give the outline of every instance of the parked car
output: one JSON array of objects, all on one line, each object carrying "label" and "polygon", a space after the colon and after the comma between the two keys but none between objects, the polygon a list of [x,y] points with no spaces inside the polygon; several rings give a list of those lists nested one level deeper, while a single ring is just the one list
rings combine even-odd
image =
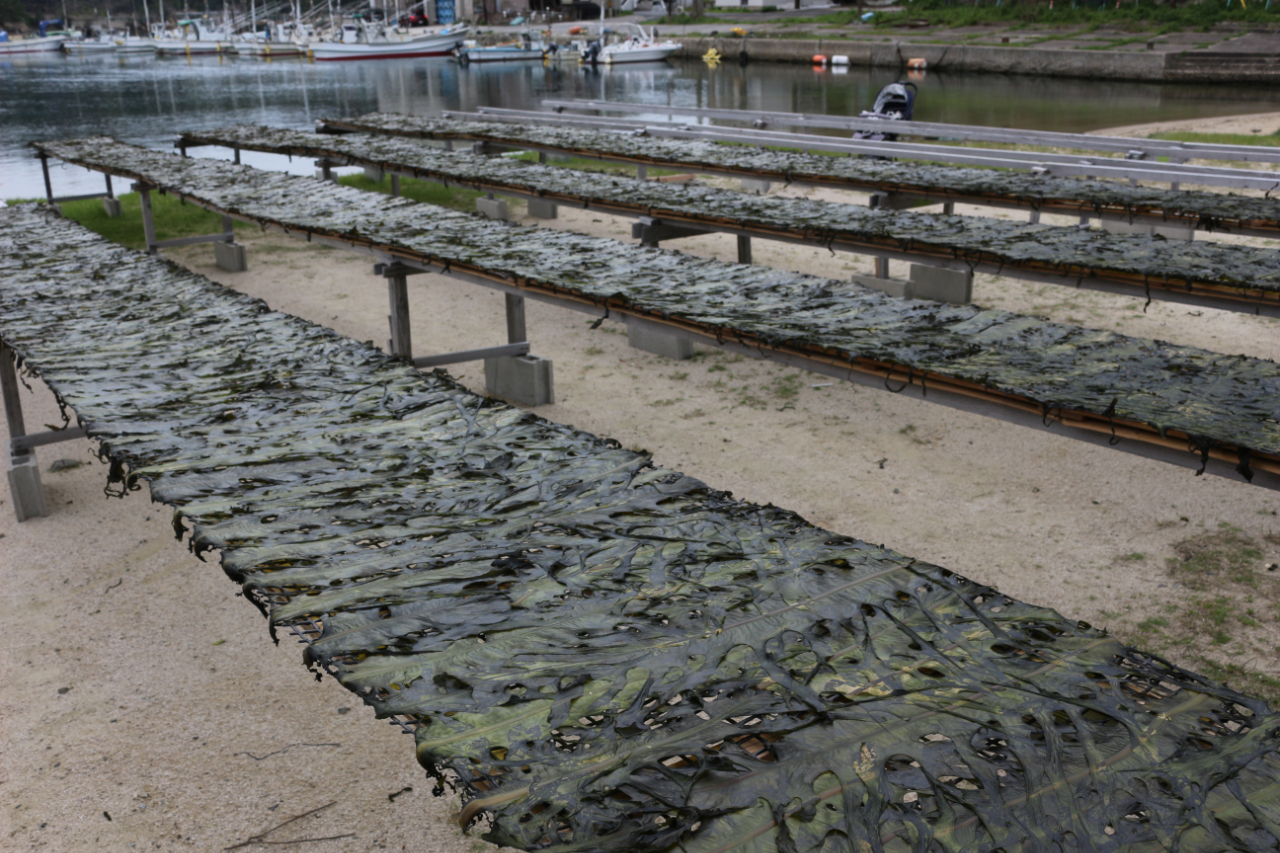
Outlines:
[{"label": "parked car", "polygon": [[401,16],[398,22],[401,27],[429,26],[430,22],[424,12],[420,11]]}]

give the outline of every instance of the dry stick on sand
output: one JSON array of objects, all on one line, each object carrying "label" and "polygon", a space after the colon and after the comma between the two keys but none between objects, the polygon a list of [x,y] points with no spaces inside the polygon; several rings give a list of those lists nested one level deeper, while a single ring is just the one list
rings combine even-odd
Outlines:
[{"label": "dry stick on sand", "polygon": [[295,821],[321,811],[335,805],[337,801],[333,801],[325,805],[295,816],[257,835],[251,837],[246,841],[231,847],[224,848],[224,851],[235,850],[255,844],[274,845],[283,845],[339,839],[355,837],[354,833],[324,837],[298,839],[286,841],[279,841],[267,840],[266,836],[279,829]]}]

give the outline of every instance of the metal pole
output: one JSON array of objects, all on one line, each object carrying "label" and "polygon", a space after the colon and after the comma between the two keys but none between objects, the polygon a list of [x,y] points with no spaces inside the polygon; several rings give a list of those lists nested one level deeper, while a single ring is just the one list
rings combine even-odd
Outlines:
[{"label": "metal pole", "polygon": [[48,167],[48,158],[43,152],[38,155],[42,165],[42,169],[47,198],[47,200],[51,205],[53,202],[53,195],[51,185],[51,180]]},{"label": "metal pole", "polygon": [[391,334],[390,347],[390,354],[411,359],[412,351],[409,306],[407,291],[407,276],[402,272],[385,276],[387,280],[390,305],[389,321]]},{"label": "metal pole", "polygon": [[508,343],[516,343],[523,342],[528,340],[526,327],[525,300],[523,296],[507,293],[505,297],[505,303],[508,338]]},{"label": "metal pole", "polygon": [[390,179],[391,187],[391,195],[397,197],[401,195],[400,176],[396,174],[392,174]]},{"label": "metal pole", "polygon": [[156,254],[156,237],[151,205],[150,192],[148,188],[139,188],[139,192],[143,218],[144,235],[146,243],[146,250],[148,254]]},{"label": "metal pole", "polygon": [[241,153],[240,148],[237,147],[233,149],[234,153],[234,162],[237,166],[241,164]]},{"label": "metal pole", "polygon": [[890,278],[890,261],[888,257],[878,256],[875,259],[875,277],[881,279],[886,279]]},{"label": "metal pole", "polygon": [[737,235],[737,246],[738,262],[744,264],[752,264],[752,245],[750,236],[742,235]]},{"label": "metal pole", "polygon": [[[17,438],[26,435],[18,382],[14,362],[15,352],[0,342],[0,393],[2,393],[10,438]],[[10,451],[14,457],[25,456],[31,451],[25,448]]]},{"label": "metal pole", "polygon": [[108,197],[114,198],[114,193],[113,189],[112,178],[109,173],[104,173],[105,177],[106,189]]}]

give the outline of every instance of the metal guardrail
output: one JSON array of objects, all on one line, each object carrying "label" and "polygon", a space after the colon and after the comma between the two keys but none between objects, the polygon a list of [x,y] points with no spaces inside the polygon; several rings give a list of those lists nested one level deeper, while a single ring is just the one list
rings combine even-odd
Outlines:
[{"label": "metal guardrail", "polygon": [[1166,156],[1175,164],[1190,159],[1200,159],[1280,164],[1280,147],[1220,144],[1137,138],[915,121],[888,123],[882,120],[853,116],[837,116],[748,109],[740,110],[628,103],[587,99],[560,100],[544,99],[541,105],[559,114],[567,110],[616,112],[655,115],[676,115],[744,122],[760,130],[773,126],[824,128],[853,131],[883,131],[920,136],[1122,153],[1132,159]]}]

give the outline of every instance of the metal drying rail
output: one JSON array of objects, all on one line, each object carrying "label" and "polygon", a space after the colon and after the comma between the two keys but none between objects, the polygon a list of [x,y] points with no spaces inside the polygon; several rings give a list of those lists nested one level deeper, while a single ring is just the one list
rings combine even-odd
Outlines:
[{"label": "metal drying rail", "polygon": [[691,124],[656,124],[620,119],[606,119],[481,106],[474,113],[446,112],[441,116],[476,121],[493,120],[536,125],[544,122],[586,128],[627,129],[657,138],[682,139],[703,139],[722,143],[818,151],[862,157],[905,160],[996,169],[1029,171],[1038,176],[1087,176],[1170,183],[1175,190],[1183,183],[1274,192],[1280,188],[1280,173],[1255,169],[1140,161],[1103,157],[1085,157],[1078,155],[878,140],[861,140],[833,136]]},{"label": "metal drying rail", "polygon": [[1071,133],[918,121],[914,120],[890,123],[881,120],[856,116],[808,114],[748,109],[724,109],[673,105],[645,104],[586,99],[544,99],[541,106],[554,112],[575,111],[616,112],[651,115],[675,115],[746,123],[757,129],[764,129],[774,125],[854,131],[889,132],[917,137],[932,137],[1118,153],[1135,160],[1166,156],[1174,164],[1193,159],[1280,164],[1280,148],[1272,146],[1226,144],[1112,136],[1086,133]]},{"label": "metal drying rail", "polygon": [[[378,113],[350,119],[324,119],[316,124],[324,133],[360,132],[450,141],[463,139],[561,155],[783,183],[868,191],[905,199],[947,203],[960,202],[1049,213],[1165,225],[1184,225],[1202,230],[1268,237],[1280,236],[1280,200],[1129,186],[1118,181],[1057,178],[1045,172],[978,169],[808,154],[795,150],[769,150],[758,145],[726,145],[704,136],[698,128],[641,127],[632,122],[597,120],[600,127],[548,113],[488,112],[437,119]],[[787,141],[784,148],[810,147],[821,151],[842,141],[809,136],[800,145]],[[1117,167],[1083,169],[1080,174],[1101,175]],[[1267,188],[1280,188],[1280,173],[1276,173]]]},{"label": "metal drying rail", "polygon": [[1069,426],[1061,435],[1280,489],[1280,367],[1273,363],[1050,322],[997,310],[896,299],[856,285],[755,266],[725,263],[561,231],[523,227],[320,181],[210,160],[181,157],[99,138],[35,145],[52,158],[125,177],[219,213],[312,241],[363,251],[389,264],[449,274],[518,295],[662,329],[743,353],[1033,427]]},{"label": "metal drying rail", "polygon": [[[1280,251],[1044,226],[973,217],[871,210],[866,207],[778,196],[758,196],[707,187],[689,187],[455,152],[451,154],[407,138],[312,134],[264,127],[234,127],[182,135],[174,145],[182,150],[207,145],[326,159],[336,164],[369,166],[397,176],[418,178],[535,200],[552,201],[645,220],[637,237],[670,225],[699,233],[711,231],[818,246],[931,265],[1244,312],[1280,316]],[[750,262],[750,244],[740,244],[739,261]]]},{"label": "metal drying rail", "polygon": [[1143,653],[1086,624],[1006,596],[943,568],[813,526],[790,511],[744,502],[611,442],[472,394],[442,374],[422,375],[402,361],[155,258],[111,243],[30,204],[0,211],[0,357],[43,379],[98,443],[120,495],[149,482],[152,499],[174,507],[174,527],[197,554],[217,549],[223,569],[278,630],[293,631],[307,642],[306,665],[331,675],[383,717],[405,718],[423,768],[463,793],[462,826],[490,817],[486,840],[524,850],[587,846],[602,853],[780,849],[812,853],[853,842],[863,849],[1157,849],[1174,837],[1183,853],[1262,848],[1280,804],[1276,716],[1263,702]]}]

